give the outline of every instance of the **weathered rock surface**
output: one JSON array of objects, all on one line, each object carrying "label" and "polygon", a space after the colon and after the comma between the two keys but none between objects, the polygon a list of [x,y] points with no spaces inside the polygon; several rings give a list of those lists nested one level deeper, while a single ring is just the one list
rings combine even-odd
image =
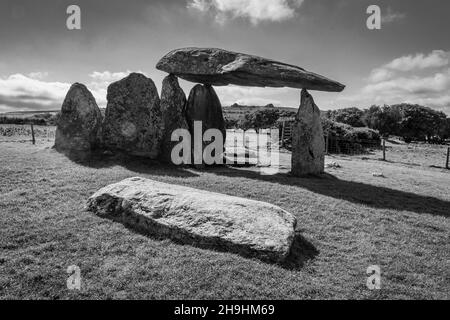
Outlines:
[{"label": "weathered rock surface", "polygon": [[304,89],[301,93],[301,103],[292,128],[292,146],[291,173],[296,176],[311,174],[319,174],[324,172],[324,165],[325,149],[324,136],[320,116],[320,110],[315,104],[311,95]]},{"label": "weathered rock surface", "polygon": [[288,256],[294,237],[294,229],[296,225],[296,220],[294,216],[281,208],[267,203],[200,190],[187,187],[163,183],[143,178],[135,177],[102,188],[89,198],[87,205],[88,210],[100,216],[110,218],[147,233],[159,237],[165,237],[185,243],[207,248],[214,248],[241,254],[245,256],[254,256],[267,261],[281,262]]},{"label": "weathered rock surface", "polygon": [[287,87],[326,91],[339,92],[343,90],[345,86],[337,82],[299,67],[256,56],[228,51],[222,49],[212,48],[184,48],[174,50],[165,55],[156,65],[157,69],[170,73],[189,81],[218,86],[222,86],[232,84],[246,86],[269,87]]},{"label": "weathered rock surface", "polygon": [[148,157],[154,159],[158,157],[160,149],[160,145],[162,137],[162,117],[160,107],[160,101],[156,87],[152,80],[141,74],[136,73],[132,73],[123,79],[113,83],[108,87],[107,100],[108,101],[103,124],[103,141],[104,147],[113,150],[119,150],[134,155]]},{"label": "weathered rock surface", "polygon": [[98,146],[99,142],[102,119],[101,112],[92,94],[83,84],[75,83],[70,88],[62,105],[62,109],[57,118],[57,127],[55,139],[55,148],[60,151],[71,153],[75,155],[85,155]]},{"label": "weathered rock surface", "polygon": [[[204,85],[198,84],[191,89],[185,109],[185,114],[190,133],[194,141],[194,121],[202,121],[202,136],[207,129],[218,129],[222,133],[223,139],[223,146],[225,146],[226,136],[225,120],[224,120],[221,103],[214,89],[209,85]],[[203,148],[210,143],[205,141],[203,144]]]},{"label": "weathered rock surface", "polygon": [[161,108],[163,123],[163,137],[161,145],[161,150],[160,159],[166,162],[171,162],[171,153],[173,148],[178,142],[171,141],[171,136],[174,130],[179,129],[189,129],[185,118],[184,111],[186,101],[186,97],[182,89],[179,85],[177,77],[173,75],[169,75],[163,79],[161,97]]}]

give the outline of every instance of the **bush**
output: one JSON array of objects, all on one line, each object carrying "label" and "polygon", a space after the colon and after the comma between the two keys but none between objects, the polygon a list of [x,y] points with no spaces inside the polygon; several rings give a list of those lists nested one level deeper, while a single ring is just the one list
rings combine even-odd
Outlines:
[{"label": "bush", "polygon": [[379,148],[381,145],[381,139],[379,134],[375,131],[366,127],[362,127],[356,128],[349,125],[333,121],[326,118],[322,118],[322,124],[325,135],[328,133],[328,149],[329,153],[344,153],[348,154],[363,153],[366,149],[375,148]]},{"label": "bush", "polygon": [[[376,131],[366,127],[355,128],[349,125],[331,120],[325,117],[321,118],[324,135],[324,140],[328,133],[328,153],[337,153],[352,154],[363,153],[368,149],[381,148],[381,140],[380,136]],[[289,140],[284,142],[285,147],[289,150],[291,150],[292,136]]]}]

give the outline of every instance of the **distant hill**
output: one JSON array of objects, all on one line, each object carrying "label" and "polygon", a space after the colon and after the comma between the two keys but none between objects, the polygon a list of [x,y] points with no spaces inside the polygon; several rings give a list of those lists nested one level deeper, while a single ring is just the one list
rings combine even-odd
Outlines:
[{"label": "distant hill", "polygon": [[272,109],[277,109],[282,111],[291,112],[295,112],[298,110],[294,108],[282,107],[276,107],[272,104],[269,104],[265,106],[249,106],[241,105],[234,103],[236,104],[234,104],[230,106],[224,106],[223,109],[224,117],[228,119],[229,120],[243,120],[245,117],[245,115],[257,110]]},{"label": "distant hill", "polygon": [[10,112],[0,113],[0,117],[6,117],[23,118],[34,117],[32,116],[47,114],[56,115],[57,112],[59,112],[59,110],[46,110],[42,111],[18,111]]},{"label": "distant hill", "polygon": [[[294,108],[282,107],[275,107],[272,103],[265,106],[256,106],[240,105],[236,103],[230,106],[223,106],[224,117],[230,120],[237,120],[244,119],[246,114],[248,114],[256,110],[273,109],[275,108],[282,111],[291,112],[295,112],[298,110]],[[60,110],[45,110],[43,111],[16,111],[12,112],[0,113],[0,117],[17,118],[25,118],[34,117],[46,114],[56,115]],[[103,115],[105,114],[105,108],[100,108]]]}]

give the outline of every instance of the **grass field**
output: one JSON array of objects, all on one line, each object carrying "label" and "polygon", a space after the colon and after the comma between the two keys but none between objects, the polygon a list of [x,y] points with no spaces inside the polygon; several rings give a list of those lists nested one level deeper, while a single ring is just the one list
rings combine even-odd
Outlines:
[{"label": "grass field", "polygon": [[[160,165],[147,160],[110,158],[77,164],[50,148],[52,143],[42,139],[36,144],[0,141],[0,299],[65,299],[91,298],[178,299],[214,298],[219,299],[320,299],[350,298],[361,299],[450,299],[450,171],[426,166],[404,165],[400,161],[382,162],[372,158],[328,156],[327,161],[336,161],[342,167],[328,170],[322,178],[293,178],[282,172],[273,176],[262,176],[251,170],[228,168],[213,168],[201,171],[190,168],[177,168]],[[286,265],[270,264],[228,253],[207,250],[141,235],[119,224],[84,211],[84,203],[89,196],[103,186],[131,176],[137,176],[274,203],[296,215],[298,222],[298,233],[293,251]],[[380,265],[382,290],[371,291],[366,288],[366,270],[369,265]],[[67,268],[70,264],[81,267],[81,291],[71,291],[66,288]],[[373,177],[372,172],[382,172],[385,178]]]}]

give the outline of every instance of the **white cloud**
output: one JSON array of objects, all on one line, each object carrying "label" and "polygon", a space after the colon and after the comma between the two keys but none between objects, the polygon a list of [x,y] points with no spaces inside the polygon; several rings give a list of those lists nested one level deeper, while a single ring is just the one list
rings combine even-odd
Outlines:
[{"label": "white cloud", "polygon": [[28,76],[29,78],[41,80],[48,77],[49,73],[47,72],[32,72],[28,74]]},{"label": "white cloud", "polygon": [[406,16],[406,14],[402,13],[395,12],[389,7],[388,6],[386,14],[383,14],[381,18],[383,24],[386,23],[391,23],[400,20],[404,19]]},{"label": "white cloud", "polygon": [[221,24],[230,19],[241,18],[249,19],[251,23],[255,25],[263,21],[283,21],[295,17],[296,11],[302,4],[304,0],[188,0],[187,8],[199,11],[203,13],[212,12],[215,16],[215,21]]},{"label": "white cloud", "polygon": [[[64,99],[71,85],[70,83],[45,81],[44,79],[48,76],[48,72],[32,72],[26,75],[20,74],[14,74],[4,78],[0,78],[0,112],[7,112],[16,110],[27,110],[31,111],[38,110],[59,110]],[[107,88],[109,84],[126,77],[131,71],[121,72],[115,72],[105,71],[101,72],[95,71],[88,76],[93,80],[86,85],[94,96],[99,107],[106,107],[106,100]]]},{"label": "white cloud", "polygon": [[421,53],[414,55],[403,56],[392,61],[384,66],[384,68],[400,71],[405,71],[420,70],[430,68],[436,68],[445,66],[449,64],[450,53],[442,50],[433,50],[430,54],[426,55]]},{"label": "white cloud", "polygon": [[428,54],[420,54],[404,56],[396,59],[380,67],[373,69],[368,78],[369,82],[356,95],[338,97],[338,100],[350,104],[359,104],[361,107],[373,104],[392,104],[405,102],[420,104],[444,111],[450,115],[450,82],[449,53],[441,50],[435,50]]},{"label": "white cloud", "polygon": [[372,70],[370,76],[369,75],[369,80],[372,82],[379,82],[388,80],[393,77],[394,73],[394,72],[391,71],[384,68],[375,68],[377,69]]},{"label": "white cloud", "polygon": [[47,82],[24,75],[20,74],[13,74],[6,78],[0,78],[0,105],[2,105],[2,111],[21,110],[45,110],[58,108],[65,96],[70,86],[68,83],[56,82]]},{"label": "white cloud", "polygon": [[[126,77],[127,76],[131,73],[131,71],[121,72],[115,72],[105,71],[101,72],[97,71],[93,71],[89,76],[90,77],[95,81],[102,82],[113,82],[121,79]],[[139,71],[137,71],[141,73],[143,72]]]}]

